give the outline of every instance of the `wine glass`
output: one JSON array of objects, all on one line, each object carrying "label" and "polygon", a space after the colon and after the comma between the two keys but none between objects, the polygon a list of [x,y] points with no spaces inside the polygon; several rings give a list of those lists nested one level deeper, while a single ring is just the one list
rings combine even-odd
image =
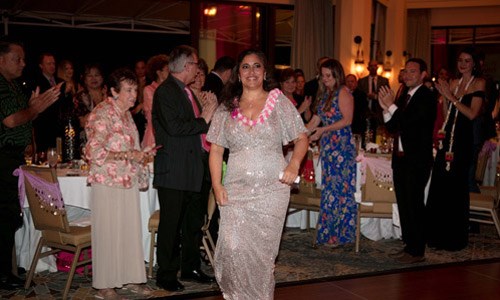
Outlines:
[{"label": "wine glass", "polygon": [[25,162],[27,166],[31,166],[33,157],[33,149],[32,145],[27,145],[24,151],[24,156]]},{"label": "wine glass", "polygon": [[58,154],[56,148],[49,148],[47,151],[47,160],[50,167],[56,167],[58,160]]}]

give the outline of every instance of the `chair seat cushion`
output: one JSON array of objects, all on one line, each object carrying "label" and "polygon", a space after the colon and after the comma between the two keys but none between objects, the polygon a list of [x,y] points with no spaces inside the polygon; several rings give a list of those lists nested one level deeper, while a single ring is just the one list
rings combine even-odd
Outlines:
[{"label": "chair seat cushion", "polygon": [[484,194],[474,193],[470,193],[470,207],[478,207],[491,209],[495,207],[494,206],[495,199],[493,196]]},{"label": "chair seat cushion", "polygon": [[49,242],[58,243],[66,245],[71,245],[75,246],[80,245],[87,243],[90,243],[91,239],[91,226],[80,227],[78,226],[70,226],[70,233],[64,233],[59,231],[47,230],[43,230],[42,233],[43,237]]}]

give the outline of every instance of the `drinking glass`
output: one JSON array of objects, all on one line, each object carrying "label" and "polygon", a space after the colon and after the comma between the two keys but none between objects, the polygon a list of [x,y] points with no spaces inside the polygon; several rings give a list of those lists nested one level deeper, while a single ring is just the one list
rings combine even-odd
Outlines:
[{"label": "drinking glass", "polygon": [[25,162],[27,166],[31,166],[33,157],[33,149],[32,145],[27,145],[24,151],[24,156]]},{"label": "drinking glass", "polygon": [[47,160],[50,167],[56,167],[58,160],[58,156],[56,148],[49,148],[47,151]]}]

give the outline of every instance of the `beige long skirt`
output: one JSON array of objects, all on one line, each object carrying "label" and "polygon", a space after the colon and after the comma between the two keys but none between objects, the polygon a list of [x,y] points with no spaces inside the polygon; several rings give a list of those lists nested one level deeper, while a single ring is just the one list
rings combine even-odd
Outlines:
[{"label": "beige long skirt", "polygon": [[92,260],[93,287],[97,289],[112,288],[120,288],[127,283],[146,283],[146,278],[142,240],[140,208],[139,200],[140,200],[138,188],[134,187],[129,189],[114,188],[101,185],[93,185],[91,189]]}]

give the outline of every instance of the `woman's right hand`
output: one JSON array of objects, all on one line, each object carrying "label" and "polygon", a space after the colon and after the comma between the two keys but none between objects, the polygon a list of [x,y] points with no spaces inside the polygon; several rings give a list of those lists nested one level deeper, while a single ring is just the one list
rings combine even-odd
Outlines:
[{"label": "woman's right hand", "polygon": [[223,185],[221,184],[217,184],[219,185],[213,185],[213,190],[216,200],[217,204],[221,206],[225,206],[228,202],[228,197],[227,192]]}]

